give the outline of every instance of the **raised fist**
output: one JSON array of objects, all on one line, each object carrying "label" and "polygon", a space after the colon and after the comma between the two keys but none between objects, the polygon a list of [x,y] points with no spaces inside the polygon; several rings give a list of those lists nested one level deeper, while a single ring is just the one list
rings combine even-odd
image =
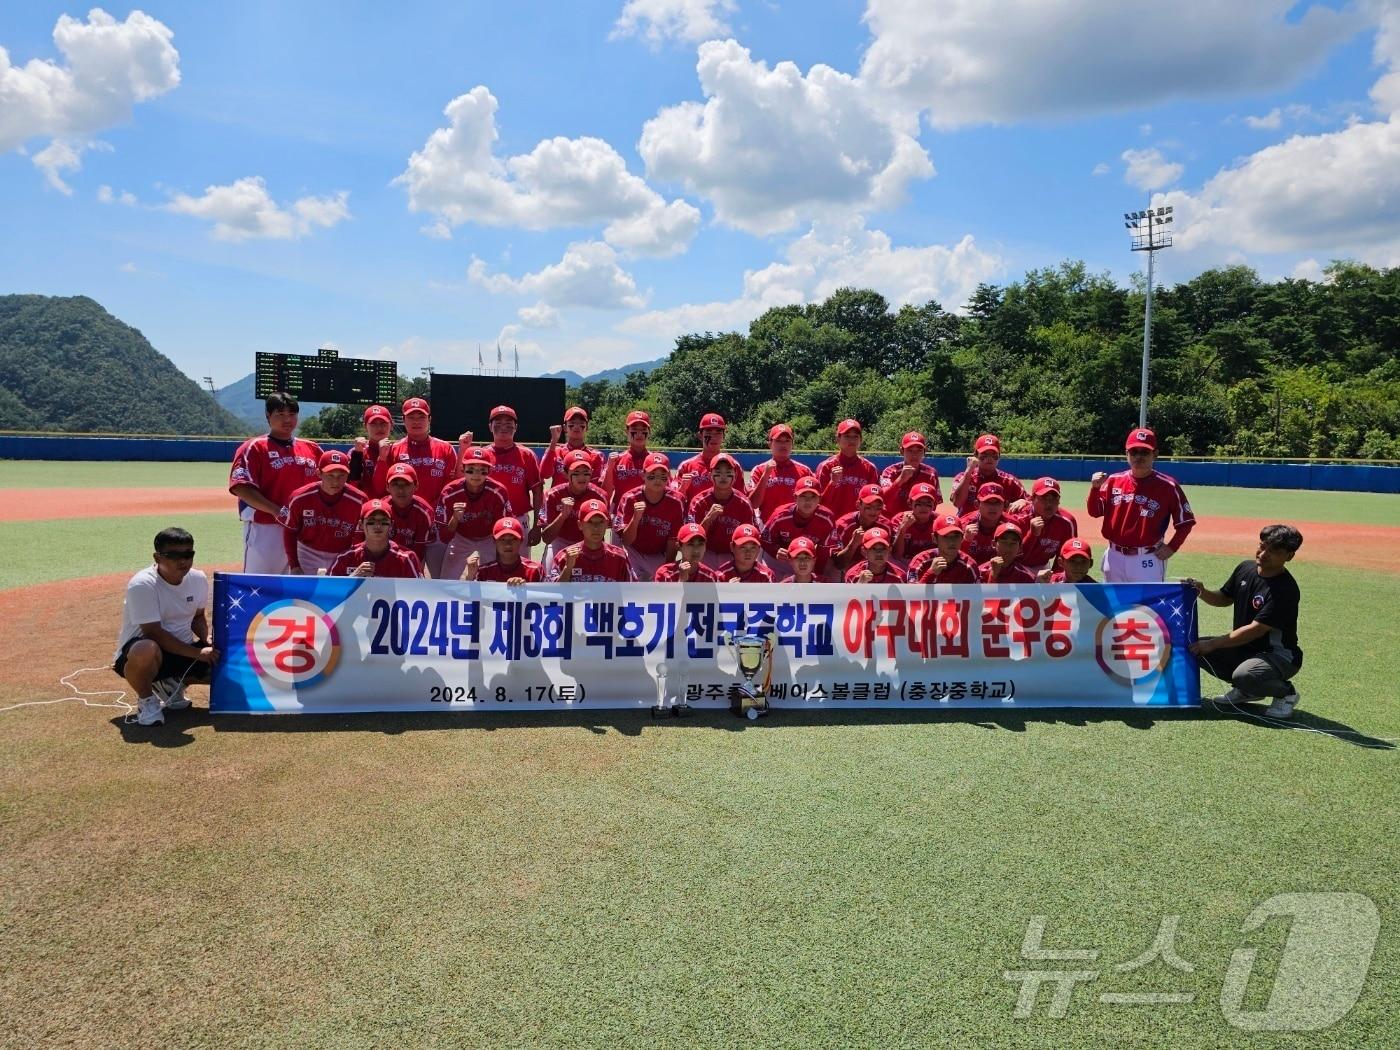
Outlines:
[{"label": "raised fist", "polygon": [[570,570],[574,567],[581,550],[580,545],[576,544],[567,548],[565,554],[565,564]]},{"label": "raised fist", "polygon": [[1013,501],[1007,508],[1008,512],[1013,514],[1021,512],[1028,506],[1028,502],[1024,499]]},{"label": "raised fist", "polygon": [[935,574],[942,574],[948,567],[948,562],[944,557],[940,556],[931,560],[930,567]]},{"label": "raised fist", "polygon": [[901,517],[900,531],[904,531],[914,524],[915,518],[913,511],[905,511]]},{"label": "raised fist", "polygon": [[860,546],[863,540],[865,532],[865,528],[857,526],[854,530],[852,535],[852,539],[856,547]]},{"label": "raised fist", "polygon": [[633,507],[634,513],[634,517],[640,517],[644,512],[646,505],[645,501],[639,500],[634,502]]},{"label": "raised fist", "polygon": [[780,560],[787,561],[792,561],[789,549],[786,547],[781,547],[775,556]]},{"label": "raised fist", "polygon": [[898,480],[900,484],[906,483],[914,477],[916,473],[916,467],[910,464],[906,464],[901,467]]},{"label": "raised fist", "polygon": [[567,496],[560,500],[560,512],[563,517],[567,517],[572,515],[574,511],[576,502],[573,497]]},{"label": "raised fist", "polygon": [[858,575],[856,582],[863,583],[871,583],[873,580],[873,574],[871,570],[867,568]]},{"label": "raised fist", "polygon": [[374,576],[375,565],[371,562],[365,561],[356,566],[350,575],[361,578]]},{"label": "raised fist", "polygon": [[1034,535],[1038,537],[1042,532],[1044,528],[1045,522],[1043,517],[1037,515],[1031,519],[1030,524]]},{"label": "raised fist", "polygon": [[459,519],[466,509],[466,502],[454,502],[452,505],[452,516],[454,520]]},{"label": "raised fist", "polygon": [[472,447],[474,440],[474,435],[473,431],[466,431],[459,435],[459,444],[463,447]]},{"label": "raised fist", "polygon": [[478,567],[480,563],[480,552],[475,550],[468,556],[467,565],[470,568]]},{"label": "raised fist", "polygon": [[966,461],[966,469],[969,473],[975,470],[979,467],[979,462],[976,456],[969,456]]},{"label": "raised fist", "polygon": [[710,506],[705,516],[704,520],[704,524],[708,526],[721,516],[723,508],[719,504],[715,503]]},{"label": "raised fist", "polygon": [[989,563],[993,576],[999,576],[1006,563],[1004,558],[999,555],[992,557]]},{"label": "raised fist", "polygon": [[965,532],[965,536],[970,537],[974,537],[978,535],[979,531],[979,523],[975,521],[966,526]]},{"label": "raised fist", "polygon": [[832,468],[830,475],[832,484],[835,484],[839,485],[842,481],[844,474],[844,468],[838,465]]},{"label": "raised fist", "polygon": [[1093,474],[1090,480],[1091,484],[1096,486],[1102,483],[1108,475],[1103,471],[1098,471]]},{"label": "raised fist", "polygon": [[562,433],[562,425],[556,424],[549,427],[551,443],[557,443]]},{"label": "raised fist", "polygon": [[384,462],[390,461],[392,449],[391,444],[387,439],[380,443],[378,451],[378,460]]},{"label": "raised fist", "polygon": [[362,456],[365,455],[368,449],[368,438],[361,436],[355,438],[355,448]]},{"label": "raised fist", "polygon": [[678,564],[679,575],[682,581],[687,581],[690,579],[694,569],[694,563],[687,560],[683,560]]}]

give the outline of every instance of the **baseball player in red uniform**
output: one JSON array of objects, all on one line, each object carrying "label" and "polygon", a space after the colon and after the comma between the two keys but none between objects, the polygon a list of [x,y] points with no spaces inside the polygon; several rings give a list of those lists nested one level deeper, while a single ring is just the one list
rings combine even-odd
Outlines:
[{"label": "baseball player in red uniform", "polygon": [[883,498],[879,485],[872,483],[860,488],[858,496],[858,508],[837,519],[829,543],[833,552],[831,566],[839,573],[838,578],[861,556],[861,545],[865,530],[877,527],[891,531],[890,523],[883,515]]},{"label": "baseball player in red uniform", "polygon": [[[676,483],[679,493],[689,506],[696,495],[712,487],[711,467],[715,459],[723,453],[723,445],[727,426],[723,417],[716,413],[705,413],[699,422],[698,431],[701,449],[699,454],[682,462],[676,469]],[[744,491],[745,485],[743,471],[731,457],[737,472],[735,485],[738,490]]]},{"label": "baseball player in red uniform", "polygon": [[1059,481],[1050,477],[1042,477],[1032,485],[1032,499],[1029,515],[1023,514],[1016,520],[1022,531],[1024,543],[1020,558],[1022,564],[1036,572],[1054,563],[1064,542],[1078,535],[1078,525],[1074,516],[1060,507],[1061,491]]},{"label": "baseball player in red uniform", "polygon": [[493,528],[496,522],[509,515],[506,489],[489,477],[493,466],[483,447],[467,448],[462,467],[462,476],[449,483],[439,495],[435,510],[439,541],[447,541],[440,578],[455,580],[462,578],[469,557],[475,551],[480,562],[494,554]]},{"label": "baseball player in red uniform", "polygon": [[753,523],[744,523],[734,529],[731,540],[732,558],[724,562],[717,570],[719,576],[724,582],[743,583],[775,583],[774,575],[760,559],[761,546],[759,530]]},{"label": "baseball player in red uniform", "polygon": [[465,578],[469,582],[497,582],[515,586],[531,582],[541,582],[544,578],[543,565],[520,555],[525,533],[516,517],[508,516],[497,521],[493,527],[493,538],[495,546],[495,560],[482,565],[476,553],[468,557]]},{"label": "baseball player in red uniform", "polygon": [[367,436],[357,437],[350,453],[350,465],[349,482],[371,498],[383,497],[385,493],[375,488],[375,467],[382,451],[386,456],[390,445],[388,440],[392,427],[392,416],[388,409],[381,405],[370,405],[363,413],[363,423]]},{"label": "baseball player in red uniform", "polygon": [[[909,508],[896,515],[889,515],[886,503],[886,512],[896,524],[894,542],[894,556],[899,560],[906,562],[924,551],[935,548],[934,528],[936,523],[935,512],[939,497],[936,487],[924,482],[919,482],[900,497],[909,499]],[[891,486],[882,486],[882,493],[891,492]]]},{"label": "baseball player in red uniform", "polygon": [[755,467],[750,474],[749,498],[756,508],[759,523],[765,524],[778,509],[793,502],[795,498],[795,485],[801,478],[813,476],[812,470],[805,465],[792,459],[793,430],[787,423],[778,423],[769,430],[770,460]]},{"label": "baseball player in red uniform", "polygon": [[886,529],[875,527],[864,532],[861,542],[863,558],[847,569],[844,577],[845,583],[873,583],[877,584],[894,583],[905,583],[907,579],[907,570],[890,560],[891,548],[890,535]]},{"label": "baseball player in red uniform", "polygon": [[[376,463],[373,483],[376,491],[387,491],[387,477],[390,466],[395,463],[406,463],[414,467],[418,486],[417,495],[435,508],[445,487],[458,476],[459,455],[456,449],[447,441],[434,437],[429,433],[431,420],[430,407],[426,399],[414,397],[404,401],[402,406],[406,436],[392,444],[387,456],[382,456]],[[429,545],[424,565],[435,578],[440,575],[449,537],[441,535]]]},{"label": "baseball player in red uniform", "polygon": [[485,450],[492,467],[491,477],[506,489],[510,513],[517,518],[532,544],[539,541],[539,517],[544,489],[540,464],[532,450],[514,442],[519,420],[515,410],[506,404],[492,408],[488,423],[492,436],[492,444]]},{"label": "baseball player in red uniform", "polygon": [[355,543],[360,524],[364,495],[348,484],[349,456],[338,451],[326,451],[319,460],[320,479],[295,491],[277,518],[284,529],[284,551],[292,575],[314,574],[331,569],[336,559]]},{"label": "baseball player in red uniform", "polygon": [[252,519],[244,521],[244,573],[281,574],[287,572],[288,565],[279,515],[294,492],[306,484],[317,481],[322,450],[315,442],[293,437],[299,414],[299,403],[284,391],[273,395],[264,402],[269,432],[242,444],[232,462],[228,491],[253,510]]},{"label": "baseball player in red uniform", "polygon": [[417,480],[415,469],[409,463],[394,463],[387,472],[388,503],[391,519],[391,539],[399,546],[416,554],[422,566],[429,546],[437,538],[437,531],[434,508],[416,494]]},{"label": "baseball player in red uniform", "polygon": [[890,465],[881,472],[880,481],[885,503],[885,512],[892,520],[911,508],[913,487],[923,484],[931,487],[934,497],[934,510],[942,500],[937,471],[930,465],[924,462],[926,451],[926,440],[920,432],[909,432],[903,435],[901,442],[903,462]]},{"label": "baseball player in red uniform", "polygon": [[397,544],[391,540],[393,513],[386,499],[366,499],[361,508],[361,527],[364,538],[337,557],[331,566],[328,574],[334,576],[376,577],[384,578],[418,578],[422,576],[421,563],[414,552]]},{"label": "baseball player in red uniform", "polygon": [[[1154,470],[1157,440],[1152,430],[1138,427],[1129,433],[1126,443],[1129,469],[1110,475],[1097,471],[1091,479],[1086,509],[1091,517],[1103,518],[1102,533],[1107,544],[1102,565],[1105,580],[1110,583],[1161,582],[1164,578],[1166,560],[1179,550],[1196,522],[1184,492],[1174,478]],[[1170,540],[1165,539],[1169,524],[1175,526]]]},{"label": "baseball player in red uniform", "polygon": [[755,511],[747,496],[734,485],[741,472],[737,462],[727,454],[721,453],[711,463],[710,487],[701,490],[690,500],[688,511],[690,519],[702,525],[707,531],[706,563],[717,570],[729,560],[732,552],[731,537],[741,524],[755,524]]},{"label": "baseball player in red uniform", "polygon": [[816,478],[821,489],[821,502],[837,520],[856,509],[859,495],[864,487],[872,485],[879,489],[880,473],[874,463],[859,454],[863,439],[862,426],[857,420],[847,418],[836,426],[838,453],[823,461],[817,468]]},{"label": "baseball player in red uniform", "polygon": [[613,522],[614,539],[626,550],[639,580],[652,580],[661,566],[674,560],[681,528],[688,520],[688,510],[678,494],[670,488],[669,460],[663,453],[650,453],[646,461],[643,488],[629,490],[615,507]]},{"label": "baseball player in red uniform", "polygon": [[1022,534],[1018,524],[1007,519],[997,526],[994,535],[996,554],[980,567],[979,574],[980,582],[989,584],[1036,583],[1036,575],[1019,561],[1022,545]]},{"label": "baseball player in red uniform", "polygon": [[692,522],[682,526],[678,534],[680,560],[676,562],[668,562],[657,569],[653,577],[654,582],[702,582],[711,583],[720,582],[720,575],[702,561],[705,551],[705,529]]},{"label": "baseball player in red uniform", "polygon": [[908,577],[910,583],[929,584],[973,584],[979,582],[979,566],[962,548],[964,532],[960,517],[955,514],[945,514],[938,517],[935,527],[936,547],[919,555],[910,563]]},{"label": "baseball player in red uniform", "polygon": [[790,553],[792,543],[799,537],[809,538],[814,546],[817,559],[816,571],[820,574],[825,572],[830,552],[829,545],[837,523],[828,510],[820,504],[820,490],[814,475],[797,480],[794,487],[794,501],[776,511],[762,528],[761,539],[766,563],[775,574],[784,571],[785,552]]},{"label": "baseball player in red uniform", "polygon": [[1057,570],[1052,567],[1045,568],[1037,577],[1041,582],[1078,584],[1096,582],[1089,574],[1092,567],[1092,548],[1086,543],[1077,537],[1065,541],[1059,553],[1060,562],[1063,567]]},{"label": "baseball player in red uniform", "polygon": [[613,507],[618,508],[624,496],[644,484],[645,465],[650,454],[647,443],[651,426],[649,414],[643,411],[634,410],[627,415],[625,423],[628,440],[628,448],[608,458],[603,478],[603,488],[608,494]]},{"label": "baseball player in red uniform", "polygon": [[540,516],[542,538],[546,544],[545,564],[552,564],[556,555],[565,548],[581,542],[583,538],[577,514],[578,508],[588,500],[607,500],[606,495],[601,488],[593,483],[593,458],[586,449],[576,449],[566,453],[566,484],[553,486],[545,496]]},{"label": "baseball player in red uniform", "polygon": [[819,575],[818,562],[818,548],[811,538],[804,536],[794,538],[785,550],[792,567],[792,572],[781,579],[782,583],[819,583],[823,581]]},{"label": "baseball player in red uniform", "polygon": [[963,549],[981,566],[997,555],[995,540],[996,531],[1005,519],[1006,502],[1001,485],[993,481],[982,485],[978,492],[977,510],[961,516],[964,533]]},{"label": "baseball player in red uniform", "polygon": [[965,470],[955,477],[953,490],[950,499],[960,514],[966,515],[977,508],[979,490],[984,484],[995,483],[1001,486],[1009,511],[1014,514],[1024,509],[1026,500],[1025,491],[1017,478],[1008,472],[1000,469],[1001,449],[999,438],[991,433],[979,436],[974,446],[974,455],[968,458]]},{"label": "baseball player in red uniform", "polygon": [[584,502],[578,511],[579,523],[583,538],[581,542],[563,549],[554,558],[549,576],[553,582],[635,582],[636,576],[624,549],[604,541],[610,520],[605,500],[592,499]]},{"label": "baseball player in red uniform", "polygon": [[604,454],[586,443],[590,416],[581,406],[573,406],[565,411],[562,433],[565,437],[565,445],[561,448],[558,444],[561,428],[552,425],[550,443],[541,457],[540,467],[542,475],[553,485],[567,484],[567,466],[566,457],[573,451],[583,451],[589,455],[593,478],[601,485],[605,475],[606,464]]}]

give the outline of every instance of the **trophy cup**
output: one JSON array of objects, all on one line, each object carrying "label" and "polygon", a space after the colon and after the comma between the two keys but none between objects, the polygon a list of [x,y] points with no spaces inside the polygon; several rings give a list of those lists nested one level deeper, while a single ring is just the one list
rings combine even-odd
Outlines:
[{"label": "trophy cup", "polygon": [[[753,720],[768,712],[767,688],[772,668],[771,659],[772,643],[771,636],[751,633],[741,635],[729,634],[719,640],[735,654],[744,681],[729,687],[730,710],[733,714]],[[762,686],[756,688],[753,682],[767,661],[769,672]]]},{"label": "trophy cup", "polygon": [[[664,662],[657,665],[655,675],[658,688],[658,703],[652,706],[651,715],[653,719],[662,717],[668,714],[672,717],[684,717],[691,713],[690,705],[679,698],[674,703],[670,701],[668,685],[670,677],[670,666]],[[685,677],[682,667],[682,673],[675,675],[679,682],[677,697],[684,697]]]}]

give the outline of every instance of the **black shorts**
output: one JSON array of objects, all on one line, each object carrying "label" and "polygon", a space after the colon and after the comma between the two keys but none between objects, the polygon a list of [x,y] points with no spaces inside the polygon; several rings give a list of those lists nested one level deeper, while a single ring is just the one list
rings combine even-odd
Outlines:
[{"label": "black shorts", "polygon": [[[158,681],[169,679],[187,682],[200,682],[208,680],[210,667],[207,663],[167,651],[163,651],[160,667],[154,679]],[[123,677],[129,649],[137,642],[147,639],[138,636],[126,641],[112,668],[118,676]]]}]

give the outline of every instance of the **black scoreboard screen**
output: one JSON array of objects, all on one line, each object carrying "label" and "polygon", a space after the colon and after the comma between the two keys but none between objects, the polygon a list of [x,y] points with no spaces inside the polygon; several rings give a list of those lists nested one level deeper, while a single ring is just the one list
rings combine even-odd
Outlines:
[{"label": "black scoreboard screen", "polygon": [[472,430],[476,444],[491,443],[488,419],[491,408],[503,404],[509,405],[516,411],[518,421],[517,440],[524,444],[543,446],[548,444],[550,425],[561,423],[565,404],[565,380],[553,378],[531,378],[446,374],[433,372],[430,383],[432,414],[431,430],[434,436],[455,442],[461,433]]},{"label": "black scoreboard screen", "polygon": [[378,403],[393,406],[398,404],[397,362],[382,360],[340,358],[337,350],[320,349],[316,355],[297,355],[257,352],[256,357],[255,380],[255,396],[262,400],[282,390],[301,401],[341,404],[367,404]]}]

